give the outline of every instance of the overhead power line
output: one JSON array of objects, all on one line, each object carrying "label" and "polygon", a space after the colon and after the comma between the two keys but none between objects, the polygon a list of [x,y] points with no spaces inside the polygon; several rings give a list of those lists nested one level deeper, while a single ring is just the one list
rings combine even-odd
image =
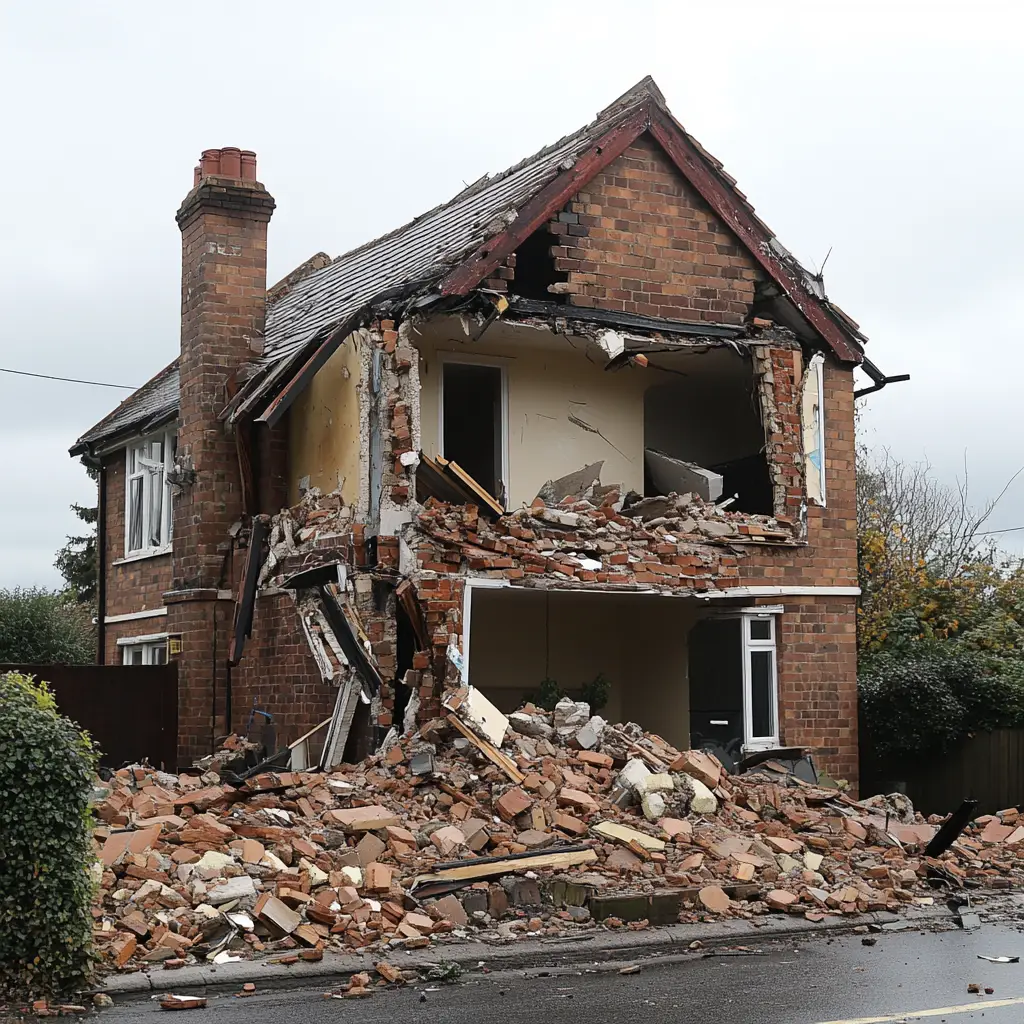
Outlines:
[{"label": "overhead power line", "polygon": [[0,372],[48,380],[73,383],[134,391],[138,389],[134,386],[123,385],[117,384],[58,376],[46,374],[35,373],[0,367]]}]

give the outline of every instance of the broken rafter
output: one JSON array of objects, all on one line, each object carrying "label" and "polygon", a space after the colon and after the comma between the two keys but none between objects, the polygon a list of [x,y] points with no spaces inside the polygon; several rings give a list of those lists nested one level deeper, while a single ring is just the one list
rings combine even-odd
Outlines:
[{"label": "broken rafter", "polygon": [[450,504],[477,504],[485,511],[499,517],[505,514],[504,507],[455,462],[438,456],[433,460],[421,452],[416,478],[418,492],[421,488],[425,497],[432,497]]},{"label": "broken rafter", "polygon": [[733,339],[744,334],[744,328],[712,323],[674,320],[589,307],[577,307],[555,302],[512,296],[510,300],[511,314],[538,316],[561,320],[600,324],[631,330],[638,330],[690,336],[698,338]]},{"label": "broken rafter", "polygon": [[478,736],[458,719],[454,714],[448,714],[447,719],[463,736],[495,764],[517,785],[521,783],[525,777],[519,770],[514,761],[488,741]]},{"label": "broken rafter", "polygon": [[263,519],[257,518],[253,523],[252,530],[242,572],[242,579],[235,603],[232,632],[229,653],[229,665],[237,665],[241,659],[246,638],[251,636],[263,542],[268,532],[268,523]]},{"label": "broken rafter", "polygon": [[530,853],[500,857],[482,857],[440,866],[438,870],[428,874],[416,876],[413,887],[441,881],[470,881],[504,875],[519,871],[553,868],[564,868],[598,861],[597,853],[591,848],[583,846],[574,846],[541,853]]}]

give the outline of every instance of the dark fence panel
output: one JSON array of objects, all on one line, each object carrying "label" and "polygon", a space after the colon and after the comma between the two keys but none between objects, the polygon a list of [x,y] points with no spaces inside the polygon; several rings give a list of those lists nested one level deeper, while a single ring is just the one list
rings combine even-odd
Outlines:
[{"label": "dark fence panel", "polygon": [[49,683],[60,711],[90,733],[101,753],[101,764],[116,768],[127,762],[149,761],[152,765],[173,770],[177,757],[177,664],[156,666],[90,665],[0,665],[0,672],[15,671],[33,675]]},{"label": "dark fence panel", "polygon": [[979,799],[978,813],[989,813],[1024,803],[1024,729],[997,729],[990,733],[978,733],[944,755],[887,764],[878,763],[867,748],[861,751],[862,796],[902,788],[922,813],[950,813],[965,798]]}]

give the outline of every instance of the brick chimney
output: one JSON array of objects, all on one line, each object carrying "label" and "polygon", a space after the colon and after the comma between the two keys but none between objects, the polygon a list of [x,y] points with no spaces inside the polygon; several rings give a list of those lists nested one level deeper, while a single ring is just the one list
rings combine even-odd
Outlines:
[{"label": "brick chimney", "polygon": [[235,439],[218,417],[228,398],[227,385],[243,365],[254,360],[261,351],[265,327],[267,230],[276,203],[256,177],[256,153],[228,147],[204,151],[194,173],[194,186],[175,215],[182,234],[182,311],[180,364],[180,417],[178,459],[195,470],[194,481],[176,498],[173,515],[173,585],[176,591],[218,588],[221,578],[227,530],[242,514],[242,494]]}]

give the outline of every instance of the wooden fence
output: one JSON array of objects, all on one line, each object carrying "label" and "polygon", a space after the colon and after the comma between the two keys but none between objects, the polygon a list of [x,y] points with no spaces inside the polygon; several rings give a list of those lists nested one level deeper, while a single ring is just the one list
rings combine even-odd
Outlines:
[{"label": "wooden fence", "polygon": [[955,809],[963,799],[971,798],[979,800],[978,814],[989,813],[1024,803],[1024,729],[1007,729],[974,735],[944,755],[883,764],[872,756],[868,742],[861,750],[861,794],[865,796],[880,792],[903,791],[909,796],[918,810],[925,814],[946,814]]},{"label": "wooden fence", "polygon": [[60,711],[90,733],[101,753],[100,764],[113,768],[147,759],[152,765],[173,770],[177,761],[177,665],[139,666],[111,665],[0,665],[0,672],[17,671],[33,675],[49,683]]}]

